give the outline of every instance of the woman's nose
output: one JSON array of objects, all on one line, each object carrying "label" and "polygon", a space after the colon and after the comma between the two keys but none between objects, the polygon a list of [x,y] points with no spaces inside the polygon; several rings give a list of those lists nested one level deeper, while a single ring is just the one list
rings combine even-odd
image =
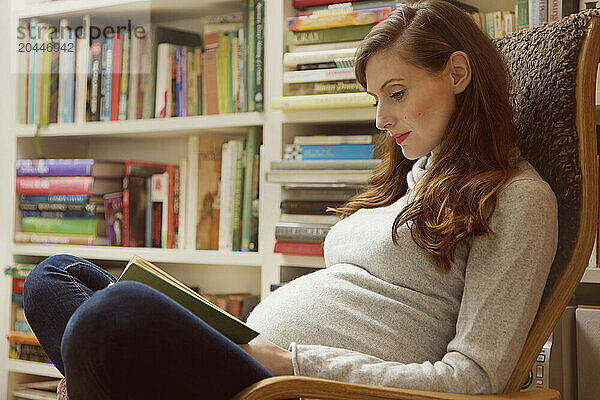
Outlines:
[{"label": "woman's nose", "polygon": [[395,120],[394,116],[386,112],[381,106],[381,104],[377,105],[376,121],[375,126],[380,130],[389,130],[393,127]]}]

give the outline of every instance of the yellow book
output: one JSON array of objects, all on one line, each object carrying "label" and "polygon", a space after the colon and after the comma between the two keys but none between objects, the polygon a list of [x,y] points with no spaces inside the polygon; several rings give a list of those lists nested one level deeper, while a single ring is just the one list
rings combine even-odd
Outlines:
[{"label": "yellow book", "polygon": [[271,103],[272,109],[289,110],[299,110],[320,109],[327,108],[331,109],[336,108],[351,108],[375,106],[375,98],[366,92],[360,92],[358,93],[326,94],[320,95],[291,96],[277,97],[272,98]]}]

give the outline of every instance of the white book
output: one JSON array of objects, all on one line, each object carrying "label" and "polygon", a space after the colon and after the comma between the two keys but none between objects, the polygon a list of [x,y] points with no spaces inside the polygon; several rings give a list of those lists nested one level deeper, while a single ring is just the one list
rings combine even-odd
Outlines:
[{"label": "white book", "polygon": [[345,42],[321,43],[316,44],[302,45],[288,45],[288,52],[303,52],[318,51],[338,49],[351,48],[355,48],[359,45],[361,41],[349,41]]},{"label": "white book", "polygon": [[168,172],[157,174],[153,174],[151,178],[152,182],[151,199],[152,203],[162,203],[161,210],[161,247],[166,248],[167,241],[168,221],[168,207],[169,179]]},{"label": "white book", "polygon": [[285,67],[292,68],[296,68],[298,64],[318,63],[325,62],[332,62],[341,59],[353,58],[357,49],[355,48],[334,49],[328,50],[298,52],[294,53],[290,52],[285,53],[283,59]]},{"label": "white book", "polygon": [[221,174],[219,191],[220,195],[219,235],[218,244],[218,249],[224,251],[231,251],[232,247],[232,233],[231,212],[233,197],[233,179],[232,148],[234,147],[233,140],[222,144]]},{"label": "white book", "polygon": [[283,83],[291,83],[314,82],[355,79],[355,75],[354,68],[328,68],[326,69],[305,70],[295,71],[290,71],[284,72]]},{"label": "white book", "polygon": [[89,52],[90,48],[88,39],[82,38],[78,38],[77,41],[76,64],[76,77],[75,100],[75,123],[86,123],[86,103],[87,85],[89,62]]},{"label": "white book", "polygon": [[509,12],[504,14],[504,28],[505,34],[508,34],[516,32],[515,14],[511,12]]},{"label": "white book", "polygon": [[548,22],[547,0],[528,0],[529,10],[529,27],[531,28],[536,26],[541,25],[546,22]]},{"label": "white book", "polygon": [[267,172],[267,182],[272,183],[304,183],[308,184],[315,183],[341,183],[364,184],[372,174],[372,170],[272,170]]},{"label": "white book", "polygon": [[177,46],[169,43],[162,43],[158,45],[157,52],[156,81],[155,114],[155,118],[167,118],[171,116],[171,103],[172,99],[171,88],[171,57],[175,55],[176,53]]}]

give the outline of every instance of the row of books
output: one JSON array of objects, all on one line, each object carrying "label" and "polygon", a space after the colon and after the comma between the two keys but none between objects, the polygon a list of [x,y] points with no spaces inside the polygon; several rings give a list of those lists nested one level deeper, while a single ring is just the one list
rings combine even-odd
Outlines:
[{"label": "row of books", "polygon": [[198,222],[196,232],[196,248],[210,250],[233,251],[258,251],[259,175],[260,143],[261,139],[260,128],[250,126],[247,137],[229,140],[217,138],[201,138],[198,171]]},{"label": "row of books", "polygon": [[183,245],[183,230],[179,227],[181,203],[186,197],[181,193],[185,187],[185,167],[180,169],[178,165],[129,160],[125,161],[102,161],[91,159],[28,159],[17,161],[16,193],[19,197],[19,207],[21,211],[20,228],[15,234],[16,242],[125,246],[130,247],[137,246],[175,248]]},{"label": "row of books", "polygon": [[[309,0],[293,2],[299,8],[296,16],[288,19],[288,30],[286,39],[287,51],[284,55],[283,97],[272,98],[273,108],[287,110],[331,108],[366,107],[374,105],[374,99],[364,91],[355,79],[353,65],[353,58],[358,44],[376,23],[386,18],[402,1],[365,0],[348,3],[325,0]],[[456,1],[451,1],[471,16],[478,26],[492,38],[496,38],[530,27],[557,20],[579,10],[579,2],[575,0],[562,1],[554,0],[518,0],[514,10],[482,13],[478,8]]]},{"label": "row of books", "polygon": [[263,62],[264,0],[247,0],[243,13],[236,13],[219,18],[205,17],[202,34],[159,25],[139,26],[132,30],[114,33],[104,28],[105,35],[93,35],[91,15],[84,16],[82,22],[62,18],[58,27],[33,17],[26,25],[19,26],[19,121],[23,124],[38,124],[117,120],[256,111],[263,111]]}]

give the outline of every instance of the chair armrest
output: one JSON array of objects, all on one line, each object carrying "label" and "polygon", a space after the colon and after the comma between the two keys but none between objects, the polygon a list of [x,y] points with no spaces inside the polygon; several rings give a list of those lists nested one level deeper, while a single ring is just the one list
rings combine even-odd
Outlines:
[{"label": "chair armrest", "polygon": [[560,400],[560,393],[550,389],[540,389],[531,391],[508,394],[484,395],[471,395],[390,388],[379,387],[347,383],[335,381],[298,376],[278,376],[262,380],[248,387],[236,395],[232,400],[276,400],[287,399],[300,396],[310,398],[317,398],[323,400],[374,400],[378,399],[397,400],[431,400],[435,399],[442,400]]}]

